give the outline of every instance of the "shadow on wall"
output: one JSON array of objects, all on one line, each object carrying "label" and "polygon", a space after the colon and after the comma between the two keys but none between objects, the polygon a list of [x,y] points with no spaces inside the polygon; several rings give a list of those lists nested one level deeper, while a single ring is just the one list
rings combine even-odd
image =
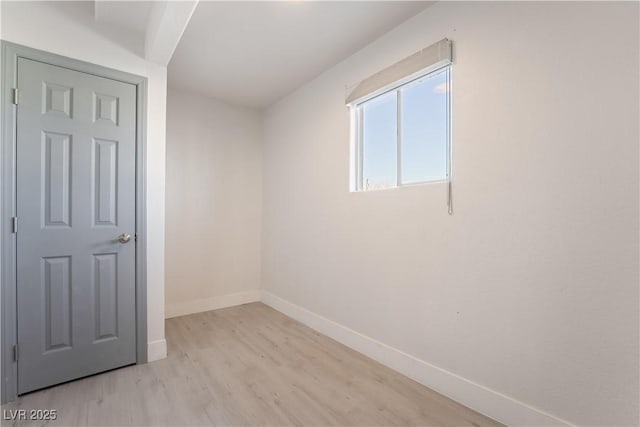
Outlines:
[{"label": "shadow on wall", "polygon": [[41,1],[41,6],[48,16],[53,17],[62,14],[67,18],[61,22],[70,20],[111,42],[124,49],[140,57],[144,57],[144,35],[136,33],[130,30],[116,27],[96,21],[94,15],[94,1]]}]

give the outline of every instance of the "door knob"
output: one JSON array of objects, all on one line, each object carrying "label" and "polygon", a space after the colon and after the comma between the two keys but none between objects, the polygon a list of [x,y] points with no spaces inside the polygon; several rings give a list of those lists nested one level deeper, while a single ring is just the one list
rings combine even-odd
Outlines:
[{"label": "door knob", "polygon": [[126,233],[122,233],[118,238],[118,239],[121,243],[125,243],[129,242],[131,237],[130,234]]}]

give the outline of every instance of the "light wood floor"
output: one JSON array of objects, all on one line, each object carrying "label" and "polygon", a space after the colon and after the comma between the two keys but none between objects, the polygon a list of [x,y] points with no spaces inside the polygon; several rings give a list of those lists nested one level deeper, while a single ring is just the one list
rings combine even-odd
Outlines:
[{"label": "light wood floor", "polygon": [[[26,395],[2,409],[57,409],[58,417],[54,425],[76,426],[95,425],[136,426],[192,425],[275,426],[295,425],[316,426],[376,426],[407,425],[432,426],[495,426],[499,424],[363,356],[260,303],[246,305],[171,319],[166,322],[168,358],[153,363],[127,367]],[[22,423],[18,425],[43,425],[43,422]]]}]

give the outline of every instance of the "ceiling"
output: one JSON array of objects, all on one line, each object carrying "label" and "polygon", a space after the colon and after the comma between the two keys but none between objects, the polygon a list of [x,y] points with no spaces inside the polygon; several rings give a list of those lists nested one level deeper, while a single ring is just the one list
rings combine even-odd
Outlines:
[{"label": "ceiling", "polygon": [[259,109],[268,107],[300,86],[357,51],[375,39],[424,9],[433,2],[407,1],[359,1],[347,2],[297,1],[275,2],[204,2],[200,1],[179,43],[168,67],[169,86],[205,94],[232,104]]}]

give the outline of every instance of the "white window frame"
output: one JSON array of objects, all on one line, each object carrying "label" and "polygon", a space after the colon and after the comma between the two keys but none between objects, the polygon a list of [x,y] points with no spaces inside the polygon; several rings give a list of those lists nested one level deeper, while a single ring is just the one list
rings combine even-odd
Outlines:
[{"label": "white window frame", "polygon": [[[451,185],[452,160],[451,115],[452,65],[448,64],[436,69],[429,69],[397,82],[360,100],[355,101],[350,105],[351,139],[351,173],[350,188],[351,192],[364,192],[395,189],[401,187],[435,183],[447,182]],[[447,155],[446,174],[444,178],[402,184],[402,128],[401,124],[402,104],[402,94],[401,89],[421,79],[431,77],[444,72],[448,72],[446,96],[447,121],[446,125]],[[391,92],[396,92],[397,102],[397,110],[396,114],[397,124],[397,149],[396,186],[381,189],[366,189],[363,180],[363,155],[364,151],[363,112],[363,105],[369,101]]]}]

